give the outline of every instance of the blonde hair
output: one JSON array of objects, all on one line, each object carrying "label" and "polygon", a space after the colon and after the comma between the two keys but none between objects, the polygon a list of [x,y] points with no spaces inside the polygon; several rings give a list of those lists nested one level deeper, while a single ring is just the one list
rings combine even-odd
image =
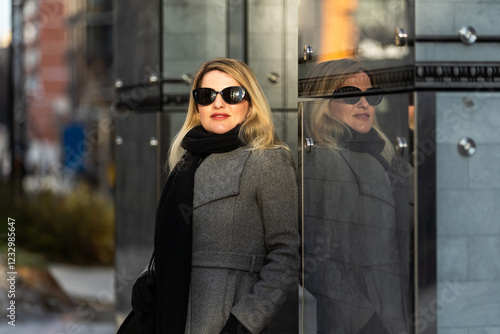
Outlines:
[{"label": "blonde hair", "polygon": [[[211,71],[217,70],[229,74],[245,88],[250,98],[248,113],[246,118],[242,124],[239,133],[240,140],[244,143],[249,145],[250,149],[256,150],[281,147],[288,148],[285,144],[279,141],[275,134],[275,130],[271,112],[268,102],[259,84],[255,75],[248,65],[238,60],[226,58],[216,58],[201,65],[193,81],[192,89],[200,88],[202,80],[205,74]],[[168,159],[168,166],[170,170],[180,161],[185,151],[181,146],[182,141],[188,132],[196,126],[201,125],[198,109],[198,107],[191,94],[189,100],[189,105],[185,121],[181,129],[175,137],[169,150]]]},{"label": "blonde hair", "polygon": [[[329,148],[335,151],[342,149],[342,143],[348,141],[352,135],[347,125],[337,119],[333,112],[328,114],[330,108],[329,106],[332,93],[337,89],[351,76],[360,72],[365,72],[368,76],[372,85],[375,86],[375,79],[371,72],[363,65],[358,61],[346,58],[338,60],[324,62],[319,64],[311,71],[302,91],[303,97],[322,97],[329,98],[317,102],[311,103],[311,107],[304,111],[304,131],[307,136],[311,136],[317,145]],[[395,158],[395,153],[392,144],[388,138],[379,127],[376,116],[374,116],[373,128],[385,143],[384,148],[381,154],[388,162],[392,164]]]}]

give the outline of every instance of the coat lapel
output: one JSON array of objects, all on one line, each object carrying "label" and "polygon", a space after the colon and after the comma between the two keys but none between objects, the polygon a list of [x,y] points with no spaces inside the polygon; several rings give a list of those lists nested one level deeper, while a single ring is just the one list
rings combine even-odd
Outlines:
[{"label": "coat lapel", "polygon": [[347,150],[343,150],[339,152],[350,168],[356,179],[359,187],[360,194],[377,198],[386,202],[395,208],[395,201],[393,192],[388,192],[387,189],[391,189],[390,181],[386,171],[378,161],[367,153],[358,153]]},{"label": "coat lapel", "polygon": [[[247,160],[251,152],[247,147],[243,147],[230,152],[219,154],[212,154],[204,160],[197,170],[195,176],[195,189],[193,201],[193,209],[222,198],[239,195],[240,186],[240,177]],[[209,179],[211,182],[204,182]]]}]

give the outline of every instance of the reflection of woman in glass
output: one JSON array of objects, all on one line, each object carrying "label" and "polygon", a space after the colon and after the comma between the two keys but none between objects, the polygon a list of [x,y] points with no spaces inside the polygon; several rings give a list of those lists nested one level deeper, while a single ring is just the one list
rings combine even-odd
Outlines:
[{"label": "reflection of woman in glass", "polygon": [[311,74],[303,92],[310,96],[334,97],[329,99],[307,104],[304,110],[304,135],[314,140],[314,147],[304,158],[304,258],[305,288],[314,295],[317,301],[317,333],[407,333],[408,257],[408,192],[407,183],[397,172],[398,161],[390,142],[377,125],[374,108],[383,98],[372,85],[373,81],[367,69],[358,62],[350,59],[343,59],[319,64]]}]

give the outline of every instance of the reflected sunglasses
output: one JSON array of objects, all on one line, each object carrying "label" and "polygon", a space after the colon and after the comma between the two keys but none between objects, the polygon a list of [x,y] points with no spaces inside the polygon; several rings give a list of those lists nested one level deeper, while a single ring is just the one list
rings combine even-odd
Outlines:
[{"label": "reflected sunglasses", "polygon": [[215,101],[217,94],[220,94],[222,98],[226,103],[231,104],[235,104],[239,103],[244,99],[250,100],[246,90],[244,87],[234,86],[224,88],[224,89],[218,92],[213,89],[209,88],[198,88],[193,90],[193,97],[196,103],[204,106],[209,105]]},{"label": "reflected sunglasses", "polygon": [[358,103],[362,96],[352,96],[344,97],[341,95],[349,95],[354,93],[359,94],[363,93],[367,93],[370,95],[363,95],[367,101],[371,106],[375,106],[381,103],[383,96],[380,94],[384,91],[380,88],[375,87],[367,89],[366,91],[362,91],[360,88],[352,86],[345,86],[347,87],[342,87],[338,89],[333,92],[334,98],[340,98],[344,103],[352,105]]}]

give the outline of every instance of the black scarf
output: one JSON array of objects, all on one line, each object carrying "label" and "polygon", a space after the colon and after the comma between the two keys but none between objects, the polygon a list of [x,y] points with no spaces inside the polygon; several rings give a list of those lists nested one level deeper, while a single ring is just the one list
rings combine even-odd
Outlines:
[{"label": "black scarf", "polygon": [[368,153],[374,157],[383,167],[389,174],[392,170],[393,172],[393,168],[381,154],[385,146],[385,141],[380,137],[375,129],[371,128],[369,132],[365,133],[361,133],[349,127],[351,137],[349,141],[343,145],[344,147],[352,151],[360,153]]},{"label": "black scarf", "polygon": [[181,145],[187,152],[169,175],[158,205],[156,216],[154,255],[155,264],[156,324],[156,333],[184,334],[187,315],[191,269],[192,243],[192,221],[194,177],[197,168],[201,161],[212,153],[222,153],[231,151],[243,145],[238,138],[240,126],[236,127],[227,133],[218,135],[207,133],[202,126],[197,126],[188,132],[183,140]]}]

